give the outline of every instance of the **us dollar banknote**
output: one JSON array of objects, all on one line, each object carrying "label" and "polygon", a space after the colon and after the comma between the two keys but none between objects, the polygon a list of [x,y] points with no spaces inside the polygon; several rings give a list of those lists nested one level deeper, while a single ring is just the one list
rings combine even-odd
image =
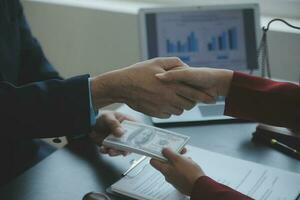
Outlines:
[{"label": "us dollar banknote", "polygon": [[132,152],[151,157],[164,161],[168,160],[162,155],[163,148],[169,148],[176,152],[180,152],[187,143],[189,139],[188,136],[162,129],[140,123],[128,121],[125,120],[121,123],[124,133],[121,137],[117,137],[110,135],[104,140],[103,145],[114,148],[120,150]]}]

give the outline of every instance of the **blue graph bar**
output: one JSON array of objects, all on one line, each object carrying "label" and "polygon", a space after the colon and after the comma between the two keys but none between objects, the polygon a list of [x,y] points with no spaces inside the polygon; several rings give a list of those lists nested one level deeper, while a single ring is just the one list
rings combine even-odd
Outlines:
[{"label": "blue graph bar", "polygon": [[196,37],[194,32],[192,32],[187,36],[186,41],[183,42],[178,40],[174,43],[172,43],[168,38],[166,41],[166,47],[167,53],[180,53],[193,52],[197,52],[199,51],[198,40]]},{"label": "blue graph bar", "polygon": [[223,32],[221,38],[222,36],[222,45],[223,49],[227,49],[227,42],[226,38],[227,40],[226,34],[227,33]]},{"label": "blue graph bar", "polygon": [[169,41],[171,40],[166,40],[167,52],[168,52],[172,53],[173,51],[173,46],[171,42]]},{"label": "blue graph bar", "polygon": [[236,28],[232,28],[228,30],[228,34],[229,48],[233,50],[236,49],[237,49],[237,32]]},{"label": "blue graph bar", "polygon": [[209,51],[210,51],[214,50],[212,48],[212,44],[210,43],[208,43],[207,47]]},{"label": "blue graph bar", "polygon": [[196,37],[194,33],[195,32],[191,32],[191,33],[188,37],[188,46],[189,44],[188,48],[190,52],[197,52],[198,50],[198,42]]},{"label": "blue graph bar", "polygon": [[212,46],[212,50],[216,50],[217,45],[216,40],[216,38],[214,36],[212,39],[212,44],[211,44]]},{"label": "blue graph bar", "polygon": [[188,49],[187,47],[188,52],[192,52],[193,50],[193,39],[191,35],[190,34],[187,38],[187,43]]},{"label": "blue graph bar", "polygon": [[212,51],[219,50],[221,51],[229,49],[232,50],[236,50],[238,47],[237,33],[237,29],[234,27],[235,28],[231,28],[226,31],[222,32],[220,35],[211,37],[211,41],[208,43],[207,47],[208,51]]},{"label": "blue graph bar", "polygon": [[181,46],[181,42],[179,41],[177,41],[177,52],[182,52]]},{"label": "blue graph bar", "polygon": [[218,36],[218,42],[219,50],[223,50],[223,47],[222,36]]}]

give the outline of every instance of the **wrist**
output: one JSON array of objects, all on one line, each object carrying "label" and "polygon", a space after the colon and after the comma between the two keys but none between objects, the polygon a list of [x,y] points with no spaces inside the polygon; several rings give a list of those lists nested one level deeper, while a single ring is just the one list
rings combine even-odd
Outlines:
[{"label": "wrist", "polygon": [[219,86],[219,96],[223,96],[226,97],[229,91],[233,76],[233,73],[235,73],[231,70],[220,69],[219,72],[219,81],[220,79]]},{"label": "wrist", "polygon": [[191,195],[192,191],[193,191],[194,187],[196,184],[196,183],[198,180],[199,179],[204,176],[205,176],[205,173],[201,170],[200,170],[196,173],[194,173],[194,175],[191,180],[190,185],[190,190],[188,195]]},{"label": "wrist", "polygon": [[186,195],[191,196],[193,192],[195,186],[199,178],[203,177],[201,176],[197,176],[194,178],[193,179],[188,185],[187,192],[186,190]]},{"label": "wrist", "polygon": [[120,77],[118,74],[118,70],[117,70],[115,71],[114,71],[102,74],[95,77],[91,78],[91,91],[92,101],[96,109],[100,109],[102,107],[109,105],[113,103],[121,103],[125,102],[123,100],[122,93],[119,91],[122,86],[119,86],[119,81],[115,81],[120,79]]}]

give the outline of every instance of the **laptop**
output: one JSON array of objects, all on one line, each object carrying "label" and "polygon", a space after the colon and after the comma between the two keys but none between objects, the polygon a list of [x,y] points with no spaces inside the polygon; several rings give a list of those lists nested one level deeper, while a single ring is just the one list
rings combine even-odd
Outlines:
[{"label": "laptop", "polygon": [[[157,57],[165,57],[176,56],[189,65],[195,67],[199,67],[203,66],[208,67],[229,69],[244,72],[258,72],[257,49],[257,38],[260,29],[259,12],[259,8],[258,4],[240,4],[238,5],[224,5],[204,6],[182,7],[169,7],[140,9],[139,14],[139,26],[142,60],[145,60]],[[158,126],[171,124],[216,121],[225,120],[232,120],[233,118],[223,115],[225,103],[223,97],[220,97],[216,104],[209,105],[200,103],[191,110],[185,112],[179,116],[172,116],[167,119],[152,118],[153,123]]]}]

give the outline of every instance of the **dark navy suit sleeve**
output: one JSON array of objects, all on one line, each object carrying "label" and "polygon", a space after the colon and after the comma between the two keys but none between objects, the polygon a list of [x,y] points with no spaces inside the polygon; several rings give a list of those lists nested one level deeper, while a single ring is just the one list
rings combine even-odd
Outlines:
[{"label": "dark navy suit sleeve", "polygon": [[19,57],[14,57],[10,59],[19,60],[18,80],[16,84],[8,80],[4,80],[0,82],[0,112],[1,140],[3,137],[20,138],[49,137],[78,134],[86,133],[90,131],[90,111],[88,81],[88,75],[78,76],[70,79],[62,80],[60,76],[47,60],[38,42],[32,35],[22,11],[22,8],[19,1],[13,1],[16,2],[14,8],[17,14],[15,34],[9,34],[16,38],[9,38],[13,41],[19,41],[16,47],[8,45],[6,49],[12,52],[18,52]]},{"label": "dark navy suit sleeve", "polygon": [[88,80],[88,75],[62,80],[51,79],[46,81],[35,82],[18,87],[6,82],[2,82],[0,85],[0,107],[1,113],[0,115],[1,131],[2,136],[17,138],[50,137],[88,133],[90,130],[90,122]]},{"label": "dark navy suit sleeve", "polygon": [[54,68],[49,62],[45,56],[41,47],[37,40],[32,34],[29,26],[23,12],[23,9],[19,1],[17,1],[18,5],[17,6],[18,12],[17,10],[19,28],[20,42],[20,66],[18,83],[22,85],[23,84],[31,82],[44,80],[56,78],[61,79],[58,72]]}]

